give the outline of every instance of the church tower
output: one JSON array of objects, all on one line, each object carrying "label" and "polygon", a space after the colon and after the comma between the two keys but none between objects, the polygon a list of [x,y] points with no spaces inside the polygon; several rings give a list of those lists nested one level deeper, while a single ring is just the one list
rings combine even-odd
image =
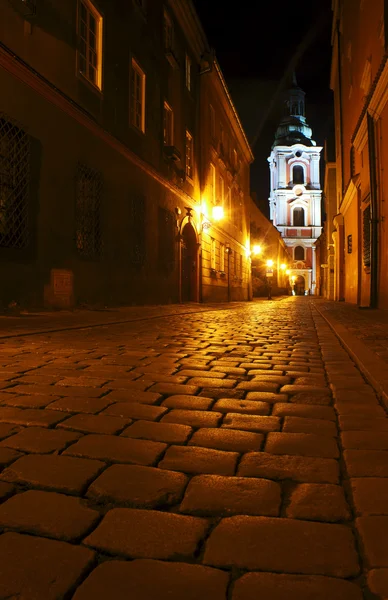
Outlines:
[{"label": "church tower", "polygon": [[287,91],[285,105],[285,114],[276,132],[275,139],[268,162],[270,166],[270,218],[283,237],[292,258],[290,269],[290,280],[299,294],[306,290],[315,295],[316,269],[315,243],[321,232],[321,200],[320,171],[319,167],[321,147],[316,146],[316,142],[312,138],[312,131],[306,122],[305,113],[305,93],[298,85],[294,74],[291,87]]}]

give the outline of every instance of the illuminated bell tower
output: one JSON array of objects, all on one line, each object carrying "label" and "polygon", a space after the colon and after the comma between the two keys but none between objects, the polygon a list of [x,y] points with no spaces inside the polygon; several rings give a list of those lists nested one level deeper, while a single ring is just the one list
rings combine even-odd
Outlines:
[{"label": "illuminated bell tower", "polygon": [[304,289],[315,295],[316,270],[315,243],[322,231],[321,218],[321,199],[320,172],[319,167],[321,147],[316,146],[316,142],[311,137],[313,132],[306,122],[305,113],[305,92],[298,86],[294,73],[291,87],[287,91],[284,116],[276,132],[271,154],[268,160],[270,167],[270,218],[281,234],[288,248],[292,258],[291,267],[291,276],[298,293],[302,293]]}]

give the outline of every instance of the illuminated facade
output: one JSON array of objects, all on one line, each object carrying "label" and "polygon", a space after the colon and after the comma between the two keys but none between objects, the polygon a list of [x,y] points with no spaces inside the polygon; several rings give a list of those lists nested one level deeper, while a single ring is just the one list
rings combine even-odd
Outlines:
[{"label": "illuminated facade", "polygon": [[292,87],[288,90],[286,104],[286,113],[277,130],[269,161],[270,169],[270,218],[281,234],[289,250],[291,257],[291,280],[295,286],[296,291],[301,295],[306,289],[312,294],[316,294],[316,269],[315,243],[321,232],[321,198],[320,173],[319,168],[321,147],[318,147],[312,137],[312,129],[306,124],[304,98],[305,94],[298,85],[294,76]]},{"label": "illuminated facade", "polygon": [[53,0],[48,4],[33,1],[0,2],[0,304],[0,308],[14,302],[21,306],[69,307],[73,305],[144,304],[245,299],[249,298],[249,234],[245,206],[249,191],[249,164],[253,157],[219,67],[207,41],[191,0],[129,0],[121,6],[110,0]]},{"label": "illuminated facade", "polygon": [[388,233],[385,191],[388,185],[388,172],[386,166],[388,147],[388,5],[382,0],[371,1],[333,0],[331,88],[334,94],[336,157],[336,209],[334,214],[332,239],[335,253],[335,281],[334,298],[367,307],[388,309]]}]

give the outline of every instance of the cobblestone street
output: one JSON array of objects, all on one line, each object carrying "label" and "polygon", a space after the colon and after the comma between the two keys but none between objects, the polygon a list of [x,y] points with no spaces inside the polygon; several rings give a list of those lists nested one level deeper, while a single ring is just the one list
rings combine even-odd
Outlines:
[{"label": "cobblestone street", "polygon": [[[0,598],[31,600],[300,600],[382,600],[388,598],[388,420],[382,404],[325,319],[325,307],[307,297],[289,297],[278,301],[228,305],[133,310],[137,320],[98,325],[77,323],[77,328],[23,336],[21,327],[7,325],[0,340],[0,458],[3,469],[0,476]],[[53,317],[56,329],[61,329],[61,315]]]}]

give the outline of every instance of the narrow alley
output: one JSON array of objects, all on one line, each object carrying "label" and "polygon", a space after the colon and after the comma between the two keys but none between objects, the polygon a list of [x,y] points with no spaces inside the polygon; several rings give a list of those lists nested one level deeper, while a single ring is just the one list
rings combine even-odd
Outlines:
[{"label": "narrow alley", "polygon": [[307,297],[290,297],[275,301],[244,304],[168,307],[158,310],[138,309],[133,321],[99,325],[77,323],[77,328],[60,330],[60,316],[53,316],[57,330],[33,335],[13,335],[10,328],[0,341],[0,458],[3,469],[0,478],[0,598],[97,600],[354,600],[388,598],[388,420],[383,406],[320,312],[319,303]]}]

